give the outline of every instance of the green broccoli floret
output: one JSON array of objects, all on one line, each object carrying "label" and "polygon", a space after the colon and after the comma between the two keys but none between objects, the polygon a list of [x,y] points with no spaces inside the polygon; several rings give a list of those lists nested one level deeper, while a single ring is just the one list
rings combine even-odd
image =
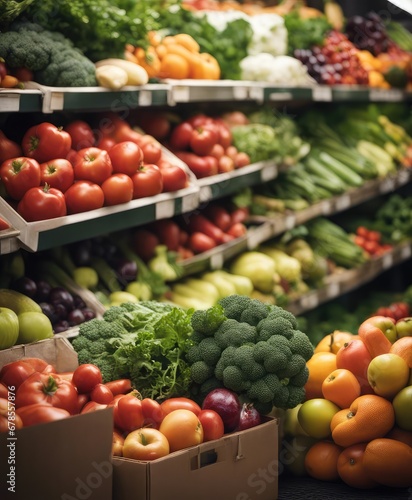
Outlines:
[{"label": "green broccoli floret", "polygon": [[291,385],[290,387],[289,385],[289,396],[286,405],[289,408],[293,408],[304,401],[305,395],[305,390],[303,387],[299,387]]},{"label": "green broccoli floret", "polygon": [[282,369],[285,369],[288,363],[289,357],[288,352],[288,348],[287,344],[283,350],[281,345],[272,345],[267,342],[260,341],[256,343],[253,349],[253,355],[255,360],[259,363],[263,364],[266,371],[273,374]]},{"label": "green broccoli floret", "polygon": [[261,403],[268,403],[272,401],[274,396],[273,392],[265,382],[262,377],[261,379],[257,380],[252,383],[250,387],[247,391],[247,397],[253,401],[257,401]]},{"label": "green broccoli floret", "polygon": [[234,353],[236,352],[236,348],[234,346],[230,346],[228,347],[222,351],[221,356],[217,363],[216,362],[215,371],[215,375],[218,380],[222,380],[223,378],[223,371],[226,367],[227,366],[234,364]]},{"label": "green broccoli floret", "polygon": [[213,336],[215,332],[224,321],[225,321],[226,317],[225,318],[223,307],[217,304],[215,307],[204,310],[198,310],[194,311],[191,318],[191,322],[194,332],[198,332],[206,336]]},{"label": "green broccoli floret", "polygon": [[306,383],[309,377],[309,370],[305,364],[305,367],[298,373],[290,378],[289,381],[290,385],[298,386],[298,387],[302,386],[303,387]]},{"label": "green broccoli floret", "polygon": [[296,376],[299,372],[305,368],[306,362],[304,358],[299,354],[292,354],[288,361],[287,367],[283,369],[278,371],[278,374],[281,379],[285,379],[285,378],[289,379],[294,376]]},{"label": "green broccoli floret", "polygon": [[240,323],[233,319],[229,319],[222,323],[216,332],[214,337],[218,346],[222,349],[224,349],[230,345],[238,347],[246,343],[254,343],[256,336],[256,328],[246,323]]},{"label": "green broccoli floret", "polygon": [[254,344],[245,344],[238,347],[234,353],[233,362],[244,374],[249,380],[254,381],[258,380],[265,374],[265,370],[263,366],[259,363],[255,361],[253,353],[254,349]]},{"label": "green broccoli floret", "polygon": [[207,364],[211,366],[215,366],[219,359],[221,355],[221,349],[218,345],[213,337],[206,337],[198,344],[199,352],[201,357]]},{"label": "green broccoli floret", "polygon": [[222,378],[223,383],[225,387],[236,392],[241,392],[245,390],[250,386],[250,382],[245,378],[243,373],[241,369],[234,365],[230,365],[225,367],[223,371]]},{"label": "green broccoli floret", "polygon": [[197,361],[191,365],[190,370],[191,377],[194,382],[198,384],[202,384],[203,383],[214,375],[214,368],[205,363],[205,361],[201,360]]},{"label": "green broccoli floret", "polygon": [[287,338],[292,338],[294,330],[292,323],[287,319],[277,315],[270,314],[267,318],[261,320],[256,328],[257,332],[257,341],[266,341],[273,335],[281,335]]},{"label": "green broccoli floret", "polygon": [[314,352],[314,348],[312,344],[307,335],[299,330],[295,330],[293,335],[289,342],[289,345],[293,353],[299,353],[307,362],[311,358]]},{"label": "green broccoli floret", "polygon": [[51,43],[47,38],[43,38],[40,33],[32,31],[28,31],[20,33],[13,31],[8,31],[4,33],[0,33],[0,57],[2,57],[10,68],[15,68],[24,67],[33,71],[37,71],[47,67],[50,61],[53,48]]},{"label": "green broccoli floret", "polygon": [[198,344],[196,344],[189,347],[189,348],[185,355],[185,358],[188,363],[192,365],[194,363],[202,360],[202,358]]},{"label": "green broccoli floret", "polygon": [[230,295],[219,300],[218,303],[223,307],[225,316],[230,319],[232,319],[241,322],[240,318],[243,312],[250,304],[253,299],[247,296],[237,295]]},{"label": "green broccoli floret", "polygon": [[238,321],[247,323],[252,326],[256,326],[259,322],[268,316],[269,309],[269,305],[262,302],[256,299],[252,299],[247,306],[242,312]]}]

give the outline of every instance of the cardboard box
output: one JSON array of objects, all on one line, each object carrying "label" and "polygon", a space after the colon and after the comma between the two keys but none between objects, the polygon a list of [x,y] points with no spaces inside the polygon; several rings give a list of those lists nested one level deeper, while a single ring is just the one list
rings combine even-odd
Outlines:
[{"label": "cardboard box", "polygon": [[[0,434],[0,498],[16,500],[77,500],[81,499],[96,500],[112,500],[112,455],[111,451],[112,441],[113,419],[112,410],[108,409],[76,416],[58,421],[29,427]],[[35,356],[54,364],[59,371],[73,370],[78,364],[76,354],[67,339],[56,337],[30,344],[16,346],[0,352],[0,367],[24,356]],[[9,402],[14,401],[11,390]]]},{"label": "cardboard box", "polygon": [[169,500],[173,498],[185,500],[230,500],[277,500],[278,493],[278,419],[270,419],[260,425],[247,430],[226,435],[222,438],[170,454],[166,457],[149,462],[139,461],[123,458],[113,457],[113,500]]}]

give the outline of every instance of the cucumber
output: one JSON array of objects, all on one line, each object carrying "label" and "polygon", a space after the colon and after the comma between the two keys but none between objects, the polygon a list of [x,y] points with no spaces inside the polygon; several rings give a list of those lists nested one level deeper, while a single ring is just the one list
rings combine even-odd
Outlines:
[{"label": "cucumber", "polygon": [[0,307],[8,308],[14,311],[18,315],[24,312],[43,312],[39,304],[29,297],[17,291],[9,289],[0,289]]}]

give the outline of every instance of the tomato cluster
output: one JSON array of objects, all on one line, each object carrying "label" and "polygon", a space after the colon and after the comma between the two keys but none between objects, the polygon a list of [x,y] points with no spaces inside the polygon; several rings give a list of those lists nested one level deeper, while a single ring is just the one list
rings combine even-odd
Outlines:
[{"label": "tomato cluster", "polygon": [[169,251],[177,252],[181,260],[190,258],[197,254],[210,250],[219,245],[229,242],[246,234],[247,228],[245,223],[248,216],[248,209],[236,209],[230,210],[220,203],[216,202],[211,204],[200,213],[187,214],[178,220],[166,219],[158,220],[142,228],[136,229],[132,235],[133,249],[143,260],[148,261],[155,255],[155,250],[158,245],[165,245]]},{"label": "tomato cluster", "polygon": [[218,174],[232,171],[250,164],[250,158],[245,152],[241,152],[233,145],[232,134],[230,129],[223,119],[210,117],[204,114],[197,114],[181,122],[172,129],[167,144],[174,153],[184,162],[185,162],[197,178],[203,178]]},{"label": "tomato cluster", "polygon": [[391,318],[396,321],[406,317],[409,317],[411,313],[411,310],[409,306],[406,302],[394,302],[386,306],[382,306],[378,308],[375,312],[370,315],[373,316],[385,316]]},{"label": "tomato cluster", "polygon": [[153,196],[161,193],[179,190],[187,186],[189,179],[186,171],[166,156],[160,144],[152,136],[135,131],[127,122],[112,113],[101,119],[95,130],[84,120],[73,120],[64,129],[48,122],[42,122],[29,128],[25,133],[20,143],[10,140],[0,131],[1,154],[0,159],[0,178],[11,204],[16,207],[18,213],[27,221],[43,220],[129,202],[134,199]]},{"label": "tomato cluster", "polygon": [[354,239],[355,243],[362,248],[371,256],[378,256],[392,249],[392,245],[382,243],[382,234],[378,231],[369,229],[364,226],[360,226],[356,229],[356,233]]}]

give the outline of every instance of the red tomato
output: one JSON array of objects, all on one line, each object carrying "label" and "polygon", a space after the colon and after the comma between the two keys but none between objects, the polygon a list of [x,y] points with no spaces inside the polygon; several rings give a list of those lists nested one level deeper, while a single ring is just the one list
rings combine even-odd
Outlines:
[{"label": "red tomato", "polygon": [[123,457],[138,460],[154,460],[168,455],[170,451],[169,443],[165,435],[158,430],[153,428],[142,428],[130,432],[125,438],[123,446]]},{"label": "red tomato", "polygon": [[113,166],[113,172],[118,173],[123,173],[131,176],[138,171],[139,167],[142,165],[144,156],[141,147],[134,142],[130,141],[123,141],[110,148],[108,152]]},{"label": "red tomato", "polygon": [[219,119],[215,119],[214,124],[217,130],[218,134],[218,143],[224,147],[225,149],[231,145],[232,143],[232,139],[233,139],[231,130],[228,126],[223,120]]},{"label": "red tomato", "polygon": [[5,160],[0,167],[0,178],[9,196],[16,200],[20,200],[28,189],[39,186],[41,178],[40,165],[35,159],[24,157],[18,157]]},{"label": "red tomato", "polygon": [[92,129],[88,123],[82,120],[75,120],[68,124],[65,128],[66,132],[71,136],[72,144],[72,148],[77,151],[84,148],[92,147],[95,143],[95,139],[94,134]]},{"label": "red tomato", "polygon": [[29,189],[18,203],[17,211],[27,222],[50,219],[65,216],[67,213],[66,202],[64,194],[60,190],[49,187],[47,184],[41,187],[34,187]]},{"label": "red tomato", "polygon": [[18,408],[37,403],[47,404],[67,410],[71,415],[76,414],[78,410],[77,403],[78,394],[74,385],[70,382],[61,378],[56,374],[46,374],[35,372],[26,379],[20,386],[16,392],[16,407]]},{"label": "red tomato", "polygon": [[230,157],[224,154],[224,155],[219,158],[218,161],[218,172],[220,173],[224,173],[233,171],[235,168],[235,164],[234,160]]},{"label": "red tomato", "polygon": [[[7,138],[5,134],[0,130],[0,163],[1,163],[11,158],[14,158],[22,156],[22,149],[19,144]],[[1,81],[1,76],[0,79]]]},{"label": "red tomato", "polygon": [[36,372],[35,368],[29,364],[21,360],[16,360],[18,361],[13,361],[3,366],[0,371],[0,379],[3,384],[7,387],[14,387],[14,390],[17,390],[22,383],[31,375]]},{"label": "red tomato", "polygon": [[102,183],[101,187],[103,191],[104,195],[104,203],[106,206],[110,206],[130,202],[133,198],[134,186],[131,177],[125,174],[118,173],[112,175]]},{"label": "red tomato", "polygon": [[132,245],[133,249],[139,257],[140,257],[146,262],[154,256],[156,247],[160,244],[159,238],[151,231],[145,228],[139,228],[132,234]]},{"label": "red tomato", "polygon": [[217,143],[213,146],[213,147],[209,154],[214,157],[218,159],[225,155],[225,150],[221,144]]},{"label": "red tomato", "polygon": [[234,158],[235,168],[241,168],[251,164],[251,162],[250,158],[248,154],[244,152],[239,152],[234,155]]},{"label": "red tomato", "polygon": [[23,427],[27,427],[33,425],[55,421],[63,419],[70,417],[70,413],[66,410],[62,408],[53,406],[49,404],[38,404],[30,404],[16,409],[16,413],[21,419],[23,423]]},{"label": "red tomato", "polygon": [[247,230],[246,226],[243,223],[239,222],[234,224],[227,230],[227,234],[234,237],[235,238],[239,238],[247,234]]},{"label": "red tomato", "polygon": [[139,167],[137,172],[131,176],[133,183],[133,199],[143,198],[149,196],[153,196],[161,193],[163,189],[163,180],[161,172],[158,166],[153,164],[145,164]]},{"label": "red tomato", "polygon": [[188,398],[182,397],[172,397],[174,398],[169,398],[163,401],[160,406],[162,407],[163,412],[164,416],[168,415],[171,412],[178,409],[183,409],[190,410],[197,415],[201,412],[201,407],[194,401]]},{"label": "red tomato", "polygon": [[104,203],[104,193],[101,187],[98,184],[86,181],[78,181],[68,188],[68,189],[64,194],[66,201],[67,210],[69,214],[85,212],[103,207]]},{"label": "red tomato", "polygon": [[200,410],[202,411],[198,415],[199,420],[202,425],[204,434],[203,440],[204,442],[216,439],[220,439],[224,434],[224,424],[222,419],[220,415],[215,411],[211,409]]},{"label": "red tomato", "polygon": [[22,141],[22,148],[25,156],[32,158],[41,163],[54,158],[65,158],[71,149],[72,141],[70,135],[60,127],[48,122],[43,122],[29,128],[24,135]]},{"label": "red tomato", "polygon": [[81,412],[84,407],[90,400],[90,398],[88,394],[79,394],[78,397],[78,404],[77,413],[81,413]]},{"label": "red tomato", "polygon": [[144,421],[143,425],[151,427],[158,428],[160,424],[164,417],[163,409],[160,404],[156,401],[150,398],[144,398],[141,402]]},{"label": "red tomato", "polygon": [[75,179],[80,180],[87,180],[100,185],[112,174],[113,169],[110,157],[107,151],[94,147],[79,149],[77,158],[73,164]]},{"label": "red tomato", "polygon": [[109,387],[102,383],[97,383],[94,387],[90,393],[90,399],[95,402],[97,403],[104,404],[108,404],[112,401],[114,396]]},{"label": "red tomato", "polygon": [[105,136],[100,139],[97,142],[95,146],[99,148],[106,151],[110,151],[112,147],[114,147],[117,143],[116,139],[113,137],[109,136]]},{"label": "red tomato", "polygon": [[72,167],[74,163],[77,159],[77,151],[73,149],[70,149],[69,153],[66,155],[66,159],[71,163]]},{"label": "red tomato", "polygon": [[34,368],[34,370],[43,373],[55,373],[56,371],[53,365],[52,365],[48,363],[44,360],[40,358],[34,357],[24,357],[19,361],[22,361],[27,364],[28,364]]},{"label": "red tomato", "polygon": [[67,159],[59,158],[40,164],[41,184],[47,184],[51,187],[64,192],[74,183],[74,171],[71,162]]},{"label": "red tomato", "polygon": [[216,247],[217,243],[214,239],[199,231],[194,231],[189,237],[188,245],[191,250],[196,254],[202,253],[212,249],[212,248]]},{"label": "red tomato", "polygon": [[171,452],[187,448],[202,443],[204,434],[202,425],[199,420],[198,416],[190,409],[177,409],[165,415],[160,425],[159,430],[168,440]]},{"label": "red tomato", "polygon": [[338,351],[336,355],[336,365],[338,369],[343,368],[347,369],[355,375],[361,386],[361,394],[369,393],[373,393],[373,390],[368,382],[367,371],[368,366],[372,358],[364,342],[360,339],[354,339],[349,342],[345,343]]},{"label": "red tomato", "polygon": [[72,381],[75,386],[80,394],[90,393],[95,386],[102,383],[102,375],[99,367],[93,364],[89,363],[79,365],[74,371],[73,374]]},{"label": "red tomato", "polygon": [[166,138],[169,134],[171,125],[169,120],[166,114],[159,113],[155,113],[152,111],[145,113],[139,112],[139,121],[140,125],[144,130],[148,134],[149,134],[158,140],[162,140]]},{"label": "red tomato", "polygon": [[143,136],[142,140],[139,143],[143,153],[144,159],[144,164],[157,164],[161,158],[162,154],[162,150],[161,146],[155,139],[150,136]]},{"label": "red tomato", "polygon": [[230,213],[223,206],[216,204],[212,204],[207,206],[205,210],[205,215],[218,227],[223,231],[227,231],[231,227],[232,223],[232,219]]},{"label": "red tomato", "polygon": [[189,118],[187,121],[194,128],[202,127],[206,125],[214,124],[214,119],[202,113],[197,113]]},{"label": "red tomato", "polygon": [[163,180],[163,192],[173,192],[187,187],[189,179],[187,172],[183,168],[178,165],[174,164],[167,160],[161,160],[157,163],[161,171]]},{"label": "red tomato", "polygon": [[189,145],[192,151],[196,154],[201,156],[205,156],[210,154],[214,145],[219,141],[219,135],[217,130],[213,124],[208,125],[204,125],[200,127],[193,130]]},{"label": "red tomato", "polygon": [[106,382],[105,384],[111,391],[114,397],[115,396],[122,394],[126,394],[132,391],[132,387],[131,380],[129,379],[117,379],[117,380]]},{"label": "red tomato", "polygon": [[109,406],[106,404],[101,404],[94,401],[90,401],[90,399],[82,408],[80,412],[81,414],[88,413],[95,411],[96,411],[107,408]]},{"label": "red tomato", "polygon": [[150,228],[155,234],[158,238],[160,243],[167,246],[168,250],[177,251],[180,243],[180,228],[177,223],[170,219],[162,219],[155,221],[151,224]]},{"label": "red tomato", "polygon": [[135,392],[124,395],[117,400],[114,411],[114,424],[116,428],[126,432],[130,432],[136,429],[143,427],[144,422],[144,418],[141,400]]},{"label": "red tomato", "polygon": [[189,168],[197,178],[202,178],[217,174],[218,172],[218,162],[217,158],[210,156],[204,156],[202,157],[192,152],[176,151],[175,153],[177,157],[181,159]]},{"label": "red tomato", "polygon": [[170,147],[174,150],[185,150],[189,148],[191,138],[193,130],[193,126],[187,122],[183,122],[179,124],[172,130],[169,141]]}]

